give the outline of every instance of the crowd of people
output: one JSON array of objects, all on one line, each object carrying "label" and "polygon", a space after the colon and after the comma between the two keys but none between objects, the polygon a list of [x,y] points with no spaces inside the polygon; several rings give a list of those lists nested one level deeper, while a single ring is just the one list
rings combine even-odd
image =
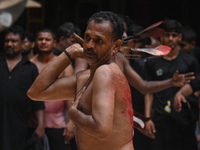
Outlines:
[{"label": "crowd of people", "polygon": [[[48,28],[43,28],[36,33],[32,33],[17,25],[12,26],[1,33],[3,37],[1,42],[0,65],[0,139],[0,150],[7,150],[111,150],[198,150],[198,145],[200,138],[198,134],[199,126],[199,114],[200,82],[199,49],[196,43],[197,34],[190,26],[181,24],[178,20],[164,18],[159,28],[164,29],[164,33],[157,38],[150,36],[142,39],[131,38],[124,43],[123,39],[135,35],[145,28],[128,17],[108,11],[101,11],[92,15],[87,22],[87,27],[84,33],[83,43],[77,43],[76,39],[71,37],[72,33],[81,34],[80,28],[71,22],[66,22],[60,26],[56,32]],[[158,57],[142,58],[131,49],[138,48],[155,48],[160,45],[165,45],[171,48],[171,52],[167,55]],[[134,111],[148,118],[144,128],[136,128],[133,121]]]}]

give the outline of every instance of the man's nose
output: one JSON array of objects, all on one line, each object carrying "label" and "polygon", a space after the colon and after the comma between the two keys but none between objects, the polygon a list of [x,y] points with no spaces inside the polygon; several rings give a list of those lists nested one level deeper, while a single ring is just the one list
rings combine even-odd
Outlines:
[{"label": "man's nose", "polygon": [[172,40],[173,39],[173,35],[169,35],[169,39]]},{"label": "man's nose", "polygon": [[7,44],[8,44],[8,46],[14,45],[13,44],[13,43],[10,39]]},{"label": "man's nose", "polygon": [[46,39],[42,39],[42,43],[46,43]]},{"label": "man's nose", "polygon": [[91,40],[87,42],[87,45],[86,43],[87,48],[94,48],[95,45],[93,40],[91,38]]}]

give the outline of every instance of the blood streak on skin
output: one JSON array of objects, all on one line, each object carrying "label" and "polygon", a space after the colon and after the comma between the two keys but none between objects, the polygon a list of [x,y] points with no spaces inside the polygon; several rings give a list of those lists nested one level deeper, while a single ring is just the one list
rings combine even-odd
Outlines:
[{"label": "blood streak on skin", "polygon": [[131,94],[129,86],[127,86],[128,83],[127,82],[124,78],[120,77],[119,78],[120,81],[118,82],[121,82],[121,90],[122,88],[121,92],[123,101],[122,103],[126,103],[126,106],[128,106],[128,108],[126,108],[122,111],[121,112],[122,114],[126,114],[126,112],[129,116],[130,120],[130,122],[133,128],[133,112],[132,103]]}]

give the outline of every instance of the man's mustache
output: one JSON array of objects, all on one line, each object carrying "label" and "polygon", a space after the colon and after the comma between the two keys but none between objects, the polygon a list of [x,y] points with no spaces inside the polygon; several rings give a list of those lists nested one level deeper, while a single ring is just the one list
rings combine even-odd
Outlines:
[{"label": "man's mustache", "polygon": [[14,49],[14,48],[9,46],[4,48],[6,50],[12,49],[13,51]]},{"label": "man's mustache", "polygon": [[84,52],[89,52],[94,54],[97,55],[97,51],[96,53],[93,49],[89,48],[84,49]]}]

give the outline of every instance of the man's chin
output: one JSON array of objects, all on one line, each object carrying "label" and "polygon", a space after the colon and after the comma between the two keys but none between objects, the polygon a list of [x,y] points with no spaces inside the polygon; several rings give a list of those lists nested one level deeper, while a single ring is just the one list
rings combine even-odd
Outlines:
[{"label": "man's chin", "polygon": [[15,55],[15,53],[11,51],[5,51],[5,54],[9,56]]}]

